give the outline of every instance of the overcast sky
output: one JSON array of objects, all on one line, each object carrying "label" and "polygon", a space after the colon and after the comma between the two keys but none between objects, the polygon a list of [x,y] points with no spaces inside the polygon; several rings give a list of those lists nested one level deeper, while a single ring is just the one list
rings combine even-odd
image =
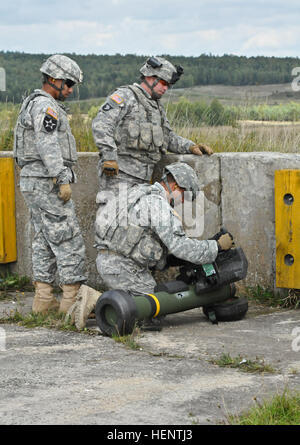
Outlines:
[{"label": "overcast sky", "polygon": [[52,0],[45,2],[38,0],[7,0],[0,3],[0,50],[50,54],[63,52],[81,54],[127,54],[148,55],[163,54],[193,56],[211,53],[215,55],[232,54],[250,56],[261,55],[283,57],[300,55],[300,0],[269,1],[255,0],[250,1],[239,0],[83,0],[79,2],[68,0],[64,1]]}]

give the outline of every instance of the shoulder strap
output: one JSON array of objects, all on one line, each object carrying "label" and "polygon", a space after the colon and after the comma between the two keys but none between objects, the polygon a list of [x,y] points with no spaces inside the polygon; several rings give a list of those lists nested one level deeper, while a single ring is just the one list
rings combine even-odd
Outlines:
[{"label": "shoulder strap", "polygon": [[41,90],[36,90],[30,94],[24,101],[21,107],[19,115],[22,111],[23,113],[28,107],[30,103],[31,102],[36,98],[40,96],[43,96],[49,98],[49,95]]},{"label": "shoulder strap", "polygon": [[128,87],[134,94],[143,105],[145,108],[149,108],[149,107],[157,109],[159,106],[158,101],[152,100],[154,101],[149,101],[139,87],[135,85],[128,85]]}]

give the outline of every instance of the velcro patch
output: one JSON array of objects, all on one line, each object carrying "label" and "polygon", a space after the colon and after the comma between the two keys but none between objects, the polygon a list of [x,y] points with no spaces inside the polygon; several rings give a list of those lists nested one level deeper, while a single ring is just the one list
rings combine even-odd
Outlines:
[{"label": "velcro patch", "polygon": [[56,119],[49,115],[46,115],[43,122],[43,126],[45,130],[49,133],[55,130],[57,126],[57,119]]},{"label": "velcro patch", "polygon": [[56,120],[58,119],[57,114],[51,107],[48,107],[47,111],[46,109],[46,114],[47,114]]},{"label": "velcro patch", "polygon": [[124,100],[124,99],[117,94],[114,94],[111,96],[110,97],[115,103],[120,104],[125,101]]},{"label": "velcro patch", "polygon": [[102,106],[102,110],[104,111],[108,111],[114,108],[108,103],[106,103]]}]

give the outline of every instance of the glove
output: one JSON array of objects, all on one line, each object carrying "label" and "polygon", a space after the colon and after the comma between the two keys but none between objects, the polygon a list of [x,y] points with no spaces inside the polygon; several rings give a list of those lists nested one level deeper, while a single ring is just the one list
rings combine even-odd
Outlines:
[{"label": "glove", "polygon": [[71,187],[70,184],[60,184],[59,186],[59,190],[58,197],[64,201],[65,203],[70,200],[72,193]]},{"label": "glove", "polygon": [[201,151],[198,145],[192,145],[194,146],[190,146],[189,149],[190,150],[192,154],[200,156],[202,156],[203,153]]},{"label": "glove", "polygon": [[235,244],[233,240],[233,237],[228,233],[225,234],[220,236],[220,237],[217,242],[219,250],[228,250],[234,246]]},{"label": "glove", "polygon": [[104,161],[103,164],[103,169],[104,173],[108,176],[111,176],[118,175],[119,169],[118,165],[116,161]]},{"label": "glove", "polygon": [[198,144],[190,147],[190,150],[192,153],[193,154],[200,156],[203,154],[211,155],[213,154],[213,150],[209,146],[202,144]]}]

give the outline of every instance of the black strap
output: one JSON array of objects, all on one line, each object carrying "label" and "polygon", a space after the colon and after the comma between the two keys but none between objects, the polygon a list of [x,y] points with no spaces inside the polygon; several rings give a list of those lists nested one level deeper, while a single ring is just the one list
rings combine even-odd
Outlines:
[{"label": "black strap", "polygon": [[60,88],[58,87],[54,84],[49,81],[49,76],[47,79],[47,83],[53,88],[58,91],[59,91],[59,95],[58,100],[63,101],[65,100],[65,98],[62,94],[62,89],[63,91],[64,87],[66,80],[64,79],[62,79],[62,83]]},{"label": "black strap", "polygon": [[212,324],[218,324],[218,323],[215,311],[212,308],[208,310],[208,317]]},{"label": "black strap", "polygon": [[157,310],[156,303],[155,301],[150,295],[146,294],[144,295],[143,295],[149,302],[150,303],[152,312],[151,313],[149,318],[152,318],[155,314]]}]

